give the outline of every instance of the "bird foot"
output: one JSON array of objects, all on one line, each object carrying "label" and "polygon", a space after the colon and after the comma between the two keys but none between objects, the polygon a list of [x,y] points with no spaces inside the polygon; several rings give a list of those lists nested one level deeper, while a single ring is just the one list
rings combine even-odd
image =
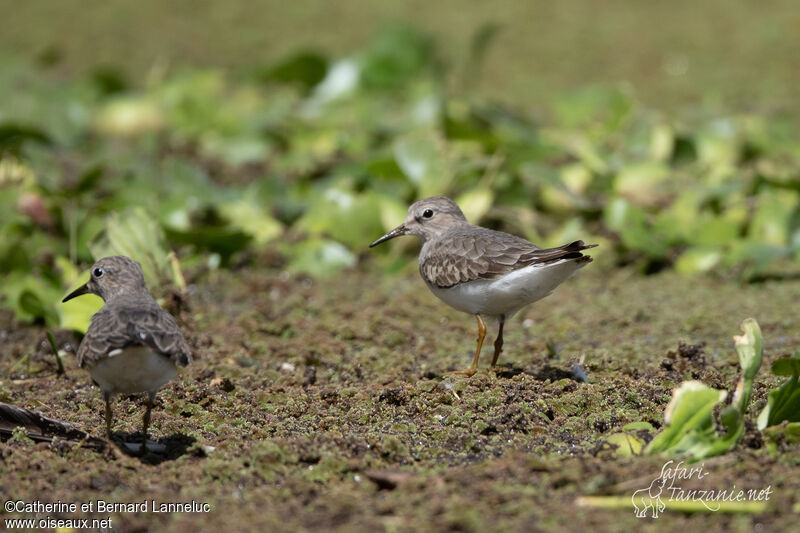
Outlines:
[{"label": "bird foot", "polygon": [[465,370],[448,372],[447,374],[450,375],[463,375],[468,377],[472,377],[477,371],[477,368],[469,367],[471,368],[469,368]]}]

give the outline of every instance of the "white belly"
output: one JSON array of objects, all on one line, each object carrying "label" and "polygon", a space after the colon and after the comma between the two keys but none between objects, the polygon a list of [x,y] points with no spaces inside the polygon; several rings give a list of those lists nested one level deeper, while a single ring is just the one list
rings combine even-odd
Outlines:
[{"label": "white belly", "polygon": [[136,346],[110,352],[109,357],[102,360],[90,369],[91,376],[99,385],[104,392],[127,394],[141,392],[155,392],[176,375],[177,367],[169,357],[156,352],[146,347]]},{"label": "white belly", "polygon": [[573,260],[564,260],[559,262],[545,265],[532,265],[509,273],[495,280],[475,280],[448,288],[439,288],[428,284],[431,291],[440,299],[455,309],[468,313],[495,316],[505,315],[506,320],[523,307],[548,296],[554,289],[587,263]]}]

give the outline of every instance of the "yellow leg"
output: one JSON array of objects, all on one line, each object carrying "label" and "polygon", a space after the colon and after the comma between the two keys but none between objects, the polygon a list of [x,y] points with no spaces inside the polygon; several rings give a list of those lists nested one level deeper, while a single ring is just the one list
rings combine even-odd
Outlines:
[{"label": "yellow leg", "polygon": [[465,375],[470,377],[476,373],[483,342],[486,334],[486,326],[480,315],[476,315],[478,326],[478,335],[476,353],[471,366],[467,370],[451,372],[452,374]]}]

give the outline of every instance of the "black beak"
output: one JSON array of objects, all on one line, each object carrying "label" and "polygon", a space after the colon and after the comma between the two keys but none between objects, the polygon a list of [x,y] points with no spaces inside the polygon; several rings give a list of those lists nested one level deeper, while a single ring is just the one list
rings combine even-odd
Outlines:
[{"label": "black beak", "polygon": [[62,303],[66,302],[78,296],[83,295],[89,293],[88,284],[84,284],[65,297],[62,301]]},{"label": "black beak", "polygon": [[396,228],[392,230],[369,245],[370,248],[401,235],[405,235],[408,231],[404,225],[401,225]]}]

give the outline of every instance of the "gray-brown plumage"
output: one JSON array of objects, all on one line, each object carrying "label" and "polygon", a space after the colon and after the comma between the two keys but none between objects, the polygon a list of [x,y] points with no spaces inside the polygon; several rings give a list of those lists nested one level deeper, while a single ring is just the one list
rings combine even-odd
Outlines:
[{"label": "gray-brown plumage", "polygon": [[510,234],[467,224],[463,226],[456,226],[447,231],[438,238],[430,241],[424,246],[419,258],[420,270],[423,280],[440,288],[452,287],[458,284],[479,279],[497,279],[514,270],[536,264],[545,264],[568,259],[582,259],[590,261],[590,257],[583,255],[580,251],[597,245],[586,245],[580,240],[555,248],[543,249],[525,240]]},{"label": "gray-brown plumage", "polygon": [[127,394],[141,392],[148,392],[144,422],[142,453],[144,452],[152,404],[159,388],[173,377],[178,367],[189,364],[192,359],[191,351],[173,317],[158,306],[147,289],[139,263],[125,256],[114,256],[101,259],[92,267],[90,281],[66,297],[63,301],[88,293],[97,294],[106,303],[94,316],[77,353],[78,364],[89,371],[104,393],[106,404],[106,437],[111,438],[111,395],[118,393]]},{"label": "gray-brown plumage", "polygon": [[421,275],[432,292],[454,308],[476,315],[479,329],[478,347],[471,368],[461,373],[472,375],[476,369],[486,328],[480,315],[496,317],[500,322],[492,366],[496,363],[503,344],[502,335],[504,322],[523,307],[546,296],[579,268],[592,261],[591,257],[584,255],[582,251],[596,246],[577,241],[556,248],[544,249],[513,235],[469,224],[459,207],[449,198],[439,196],[420,200],[410,207],[404,223],[371,244],[371,247],[401,235],[409,234],[419,236],[423,242],[419,257],[419,267]]},{"label": "gray-brown plumage", "polygon": [[99,361],[107,357],[112,351],[132,346],[146,346],[168,357],[178,366],[188,365],[191,361],[191,352],[174,318],[158,306],[147,292],[146,298],[139,294],[117,298],[112,305],[107,304],[92,317],[91,324],[78,350],[77,357],[78,366],[91,368]]}]

